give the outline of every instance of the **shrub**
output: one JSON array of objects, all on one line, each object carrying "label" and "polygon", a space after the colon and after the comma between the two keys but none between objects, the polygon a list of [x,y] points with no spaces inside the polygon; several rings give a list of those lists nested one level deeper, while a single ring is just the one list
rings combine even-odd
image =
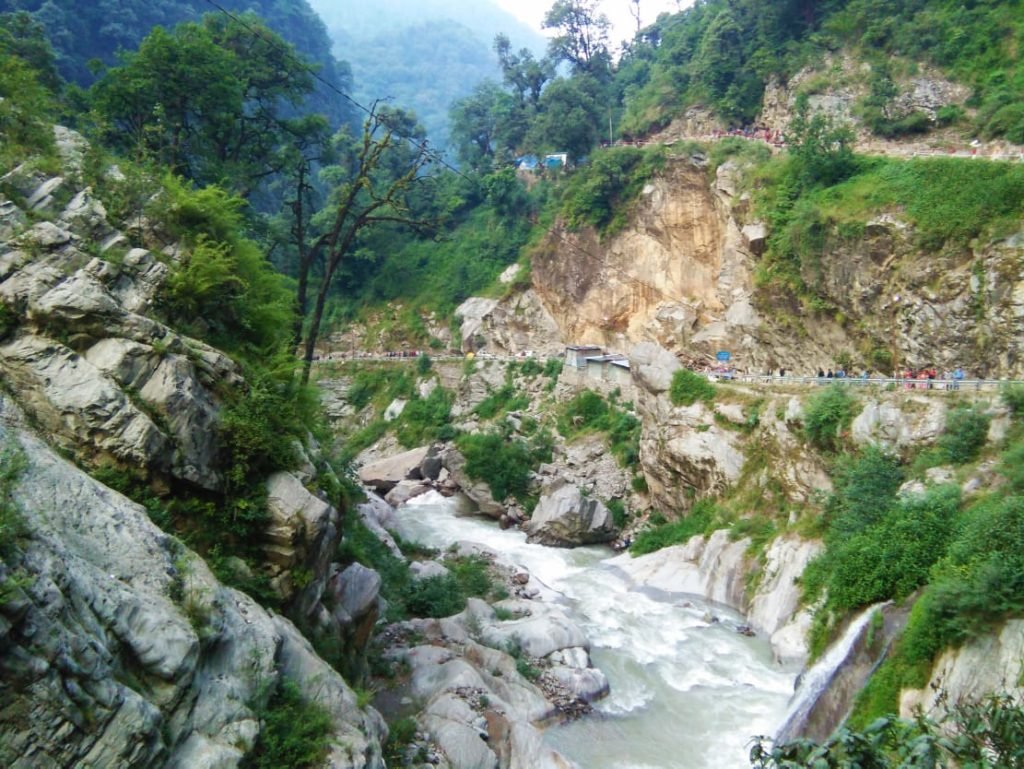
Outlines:
[{"label": "shrub", "polygon": [[566,403],[562,409],[557,422],[559,431],[564,437],[570,437],[588,429],[603,429],[607,426],[608,404],[600,395],[590,390],[583,390]]},{"label": "shrub", "polygon": [[425,353],[421,353],[417,356],[416,363],[417,372],[422,376],[426,375],[432,369],[432,362],[430,356]]},{"label": "shrub", "polygon": [[388,766],[401,766],[406,765],[406,751],[409,745],[415,741],[418,724],[413,717],[404,717],[390,724],[388,737],[383,749],[383,753]]},{"label": "shrub", "polygon": [[509,382],[491,393],[474,408],[473,412],[483,419],[491,419],[506,412],[525,408],[529,405],[529,398],[523,394],[517,394],[516,390]]},{"label": "shrub", "polygon": [[842,459],[836,467],[833,491],[825,503],[825,514],[829,526],[828,533],[830,540],[839,542],[848,537],[854,535],[879,522],[894,503],[903,476],[896,458],[888,456],[875,446],[868,446],[855,456]]},{"label": "shrub", "polygon": [[416,397],[407,403],[401,415],[396,433],[399,441],[404,446],[410,448],[422,445],[432,440],[441,439],[449,422],[452,400],[450,393],[442,387],[438,386],[425,398]]},{"label": "shrub", "polygon": [[13,441],[0,448],[0,556],[8,555],[18,537],[22,535],[24,527],[20,512],[13,498],[14,484],[26,467],[26,460],[20,448]]},{"label": "shrub", "polygon": [[804,576],[805,597],[812,599],[824,588],[828,590],[828,601],[819,621],[826,620],[831,611],[844,612],[891,598],[903,598],[926,582],[931,567],[944,553],[953,528],[953,521],[959,505],[959,490],[955,487],[937,487],[924,495],[901,500],[881,513],[852,513],[856,523],[836,523],[827,536],[828,550],[810,564]]},{"label": "shrub", "polygon": [[620,530],[624,528],[628,521],[628,515],[623,500],[617,498],[609,500],[606,505],[612,516],[615,526]]},{"label": "shrub", "polygon": [[405,604],[410,615],[417,617],[441,618],[450,616],[459,612],[465,607],[465,596],[461,593],[458,581],[452,574],[428,577],[420,580],[413,580],[406,589]]},{"label": "shrub", "polygon": [[296,769],[312,769],[321,765],[328,753],[332,728],[330,715],[322,706],[305,701],[298,685],[290,680],[283,678],[261,714],[262,729],[252,752],[246,756],[241,765],[246,769],[279,769],[284,766]]},{"label": "shrub", "polygon": [[1010,411],[1013,418],[1019,420],[1024,414],[1024,384],[1012,384],[1005,387],[1001,393],[1001,399]]},{"label": "shrub", "polygon": [[10,309],[7,305],[0,303],[0,340],[6,338],[10,332],[14,330],[19,325],[19,319],[16,313]]},{"label": "shrub", "polygon": [[522,502],[528,494],[530,472],[534,464],[534,459],[527,444],[520,440],[507,441],[498,433],[479,433],[459,436],[457,446],[466,459],[466,471],[470,478],[488,483],[496,501],[512,495]]},{"label": "shrub", "polygon": [[177,178],[169,177],[164,181],[165,195],[157,198],[150,213],[162,219],[173,234],[184,239],[190,249],[172,270],[162,289],[161,302],[171,319],[194,335],[208,340],[229,351],[255,353],[278,350],[291,337],[294,317],[294,302],[288,279],[275,271],[254,242],[241,236],[243,201],[216,187],[193,189]]},{"label": "shrub", "polygon": [[614,148],[595,153],[590,164],[577,169],[564,188],[562,213],[571,228],[589,224],[608,235],[625,225],[630,205],[639,195],[645,183],[663,166],[666,155],[664,148],[656,147],[643,150],[635,148]]},{"label": "shrub", "polygon": [[945,454],[952,464],[964,464],[976,458],[986,440],[991,417],[972,406],[958,406],[948,413],[945,430],[938,440],[938,446]]},{"label": "shrub", "polygon": [[809,441],[818,448],[825,451],[834,451],[839,449],[841,434],[849,425],[852,420],[856,402],[845,386],[833,385],[809,399],[804,410],[804,432]]},{"label": "shrub", "polygon": [[630,551],[633,557],[650,553],[668,546],[685,543],[693,536],[706,533],[716,518],[717,509],[713,502],[705,499],[697,502],[686,516],[676,521],[666,522],[638,533]]},{"label": "shrub", "polygon": [[672,403],[677,406],[689,406],[699,401],[712,402],[716,394],[716,388],[707,378],[682,367],[674,373],[670,387],[669,396]]}]

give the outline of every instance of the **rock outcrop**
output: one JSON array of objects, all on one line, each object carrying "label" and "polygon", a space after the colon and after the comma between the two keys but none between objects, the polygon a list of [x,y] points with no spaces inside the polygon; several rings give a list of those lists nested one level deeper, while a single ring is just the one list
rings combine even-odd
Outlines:
[{"label": "rock outcrop", "polygon": [[[801,591],[797,581],[807,563],[823,549],[820,542],[788,536],[773,541],[766,551],[763,566],[748,555],[750,540],[745,538],[732,541],[727,530],[718,530],[709,537],[695,536],[685,544],[668,547],[635,559],[626,553],[611,562],[631,577],[638,585],[656,588],[671,594],[698,596],[730,607],[744,614],[749,625],[756,631],[769,636],[776,657],[783,660],[805,660],[808,652],[806,635],[811,619],[810,612],[801,606]],[[762,572],[753,593],[747,592],[750,577],[758,571]]]},{"label": "rock outcrop", "polygon": [[617,530],[609,510],[599,499],[584,496],[578,487],[562,482],[556,482],[542,495],[530,519],[525,526],[529,541],[550,546],[563,547],[608,542],[615,538]]},{"label": "rock outcrop", "polygon": [[336,672],[320,658],[290,622],[265,610],[248,596],[220,584],[201,559],[150,523],[144,509],[93,480],[30,435],[20,411],[7,396],[0,395],[0,444],[23,456],[25,468],[14,482],[11,497],[23,521],[22,534],[6,548],[0,571],[0,665],[3,669],[2,763],[13,768],[72,766],[147,767],[235,767],[254,745],[261,728],[260,714],[276,681],[283,676],[297,682],[304,695],[327,709],[332,725],[331,766],[358,769],[382,768],[380,745],[386,727],[373,709],[359,709],[356,696]]},{"label": "rock outcrop", "polygon": [[17,322],[0,340],[0,371],[22,406],[58,446],[93,464],[112,464],[159,478],[180,480],[215,492],[224,484],[217,462],[222,448],[215,426],[220,407],[217,391],[243,385],[238,367],[227,356],[194,338],[184,337],[151,316],[168,271],[165,256],[140,248],[129,249],[121,259],[95,257],[88,250],[96,243],[105,255],[122,235],[107,221],[105,207],[86,189],[79,189],[61,210],[52,194],[55,181],[65,188],[73,185],[71,178],[44,179],[15,168],[4,180],[24,193],[26,208],[54,217],[19,231],[14,228],[0,244],[0,302]]},{"label": "rock outcrop", "polygon": [[945,650],[935,662],[929,682],[922,689],[903,690],[900,700],[900,716],[911,719],[918,709],[936,718],[940,718],[949,703],[976,701],[994,692],[1003,692],[1019,700],[1024,694],[1024,620],[1010,619],[994,633],[967,642],[961,648]]},{"label": "rock outcrop", "polygon": [[[508,600],[496,605],[516,619],[499,620],[494,608],[475,598],[461,614],[438,620],[411,620],[388,631],[401,639],[411,633],[428,644],[395,646],[388,654],[411,667],[410,694],[422,706],[419,721],[452,769],[517,769],[522,768],[571,769],[572,764],[543,743],[535,725],[570,717],[586,710],[588,703],[606,695],[609,687],[603,674],[591,666],[586,637],[556,606],[539,602]],[[535,682],[521,672],[534,670]]]}]

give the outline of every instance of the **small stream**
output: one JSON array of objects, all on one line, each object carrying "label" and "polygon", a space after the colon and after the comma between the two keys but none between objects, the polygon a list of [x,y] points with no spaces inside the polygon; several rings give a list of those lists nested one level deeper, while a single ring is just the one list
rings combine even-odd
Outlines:
[{"label": "small stream", "polygon": [[[613,555],[607,548],[591,547],[568,550],[526,544],[524,532],[502,529],[485,518],[457,516],[454,502],[432,491],[397,510],[398,529],[404,538],[442,549],[459,540],[478,541],[528,569],[532,575],[560,595],[568,612],[591,638],[593,663],[605,672],[611,684],[611,696],[596,704],[592,715],[568,724],[549,728],[544,735],[550,745],[584,769],[729,769],[749,766],[747,756],[752,735],[774,733],[785,715],[797,670],[774,664],[768,640],[741,636],[734,628],[743,620],[738,614],[695,598],[684,600],[636,588],[622,572],[606,562]],[[709,611],[721,621],[708,623]]]}]

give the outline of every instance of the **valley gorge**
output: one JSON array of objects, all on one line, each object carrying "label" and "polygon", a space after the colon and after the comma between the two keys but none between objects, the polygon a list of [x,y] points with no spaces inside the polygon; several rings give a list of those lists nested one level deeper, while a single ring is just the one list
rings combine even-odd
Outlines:
[{"label": "valley gorge", "polygon": [[[712,769],[879,765],[934,766],[1012,767],[1024,695],[1024,135],[1014,110],[1020,22],[1006,2],[955,12],[936,0],[885,10],[885,31],[864,21],[884,13],[873,0],[778,6],[761,18],[750,0],[712,0],[661,18],[613,57],[603,41],[585,58],[562,12],[587,3],[555,3],[546,54],[494,41],[500,83],[458,76],[458,101],[430,114],[430,136],[402,106],[350,96],[348,66],[325,52],[325,29],[305,2],[254,15],[157,3],[168,28],[107,28],[101,38],[143,42],[101,68],[79,60],[100,36],[68,44],[69,12],[0,7],[0,609],[0,765],[14,767],[163,767],[213,769]],[[1009,32],[992,43],[1005,57],[932,52],[922,28],[947,36],[951,16],[978,49],[996,20]],[[451,125],[448,155],[433,150],[434,125]],[[332,19],[336,55],[344,55],[345,15]],[[67,87],[57,73],[78,72],[84,86]],[[306,66],[294,50],[322,58],[322,70]]]}]

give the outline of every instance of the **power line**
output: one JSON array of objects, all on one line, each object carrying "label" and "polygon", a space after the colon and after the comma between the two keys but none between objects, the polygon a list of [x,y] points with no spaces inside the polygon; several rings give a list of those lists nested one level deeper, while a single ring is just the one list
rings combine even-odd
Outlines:
[{"label": "power line", "polygon": [[468,176],[447,162],[440,153],[428,147],[427,142],[405,134],[399,130],[374,108],[368,107],[319,74],[315,67],[293,53],[291,46],[279,44],[276,40],[264,36],[259,29],[252,26],[239,16],[229,11],[214,0],[205,0],[206,3],[244,28],[253,35],[285,55],[291,57],[298,66],[331,91],[340,96],[358,110],[377,119],[394,134],[411,145],[422,154],[473,184],[477,184],[477,180]]}]

